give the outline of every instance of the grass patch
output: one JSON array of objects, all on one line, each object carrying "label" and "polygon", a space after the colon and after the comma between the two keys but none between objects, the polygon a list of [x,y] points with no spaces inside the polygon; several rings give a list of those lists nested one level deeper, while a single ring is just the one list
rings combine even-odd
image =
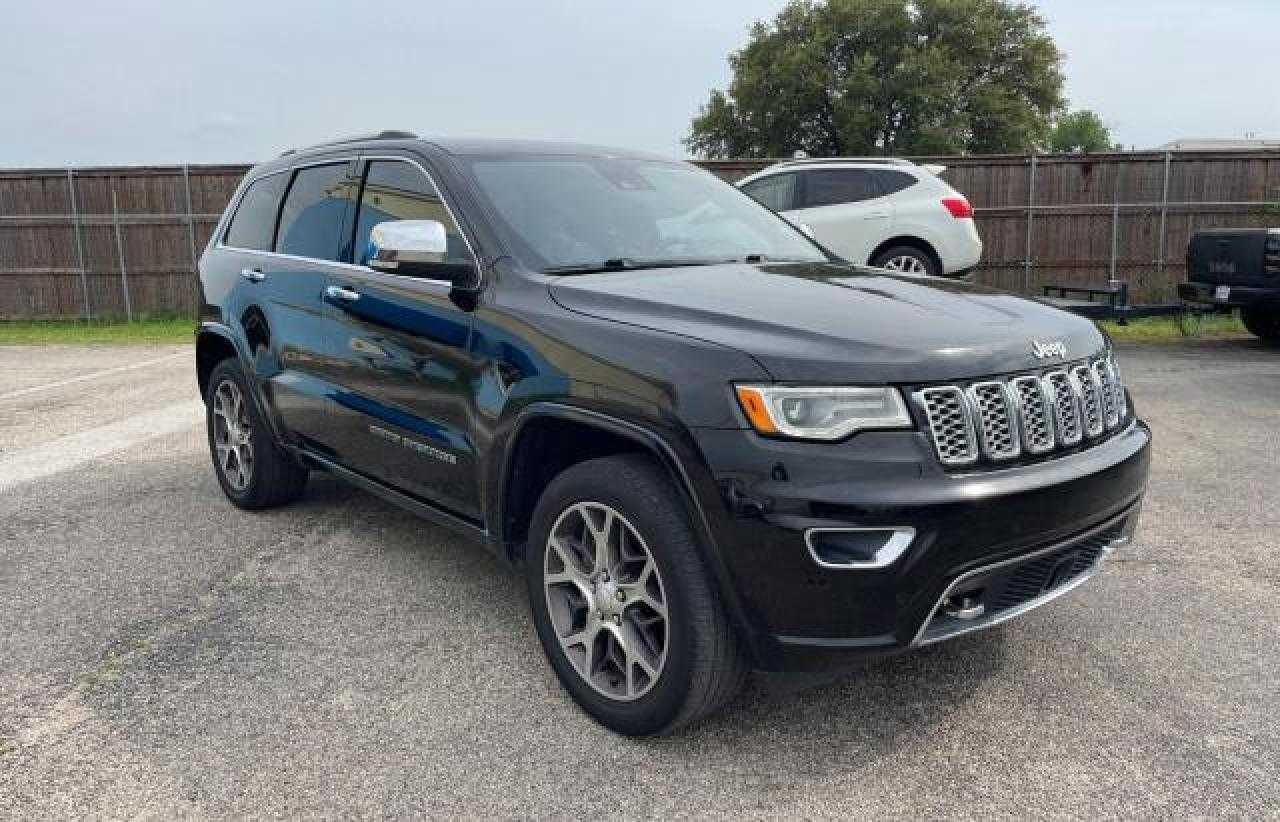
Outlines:
[{"label": "grass patch", "polygon": [[1217,338],[1230,338],[1248,334],[1236,313],[1228,314],[1186,314],[1178,316],[1145,318],[1132,320],[1126,325],[1122,326],[1114,322],[1103,322],[1098,324],[1117,341],[1142,342],[1175,342],[1190,338],[1210,339]]},{"label": "grass patch", "polygon": [[189,317],[142,318],[131,323],[120,321],[0,321],[0,345],[101,344],[123,344],[187,343],[192,341],[196,322]]}]

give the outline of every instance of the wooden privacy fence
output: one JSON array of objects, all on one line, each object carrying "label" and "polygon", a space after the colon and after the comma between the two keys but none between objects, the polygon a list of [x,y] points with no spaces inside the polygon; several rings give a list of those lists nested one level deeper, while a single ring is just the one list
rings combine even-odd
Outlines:
[{"label": "wooden privacy fence", "polygon": [[[1112,278],[1130,281],[1131,298],[1139,302],[1173,301],[1184,274],[1184,249],[1193,230],[1219,226],[1280,226],[1280,152],[1161,152],[1085,155],[991,156],[919,158],[949,166],[943,176],[973,202],[986,250],[973,279],[1008,290],[1038,294],[1043,284],[1101,284]],[[0,317],[122,317],[161,313],[194,314],[198,298],[194,265],[246,165],[0,171]],[[773,162],[769,160],[726,160],[699,163],[727,180],[736,180]]]},{"label": "wooden privacy fence", "polygon": [[85,317],[129,317],[145,314],[195,314],[198,298],[195,264],[216,222],[247,166],[143,167],[20,170],[0,171],[0,318]]}]

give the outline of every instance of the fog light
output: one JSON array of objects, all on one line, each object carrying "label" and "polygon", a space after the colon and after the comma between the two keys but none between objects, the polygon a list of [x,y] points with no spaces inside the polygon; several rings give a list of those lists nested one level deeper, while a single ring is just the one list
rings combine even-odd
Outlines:
[{"label": "fog light", "polygon": [[843,570],[884,568],[895,562],[909,547],[915,536],[915,529],[910,527],[891,527],[887,528],[814,528],[805,532],[806,543],[815,562],[824,567]]}]

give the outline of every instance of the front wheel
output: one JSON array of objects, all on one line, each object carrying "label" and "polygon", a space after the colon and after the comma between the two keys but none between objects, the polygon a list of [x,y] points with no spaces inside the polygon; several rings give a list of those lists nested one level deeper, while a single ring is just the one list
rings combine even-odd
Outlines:
[{"label": "front wheel", "polygon": [[1268,306],[1249,306],[1241,309],[1241,318],[1244,325],[1250,333],[1269,343],[1280,343],[1280,306],[1270,305]]},{"label": "front wheel", "polygon": [[646,458],[631,455],[590,460],[567,469],[550,483],[535,509],[524,563],[534,624],[545,652],[562,685],[585,711],[604,726],[627,735],[664,734],[717,710],[738,691],[747,673],[744,657],[700,557],[688,519],[667,475]]}]

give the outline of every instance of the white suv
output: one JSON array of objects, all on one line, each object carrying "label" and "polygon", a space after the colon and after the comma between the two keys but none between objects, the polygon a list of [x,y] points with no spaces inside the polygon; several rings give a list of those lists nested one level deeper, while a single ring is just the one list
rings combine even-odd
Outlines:
[{"label": "white suv", "polygon": [[849,262],[917,274],[960,276],[978,263],[983,248],[968,200],[937,176],[945,166],[921,165],[898,159],[830,158],[797,160],[775,164],[736,183],[749,196],[810,232],[815,239]]}]

